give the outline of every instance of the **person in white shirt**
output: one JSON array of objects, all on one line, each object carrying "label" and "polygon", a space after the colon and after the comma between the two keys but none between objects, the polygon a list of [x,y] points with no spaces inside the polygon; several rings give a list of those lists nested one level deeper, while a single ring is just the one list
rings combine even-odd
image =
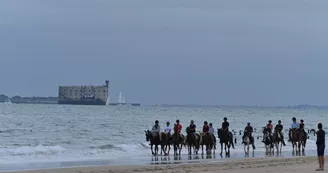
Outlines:
[{"label": "person in white shirt", "polygon": [[291,142],[291,136],[292,132],[291,134],[292,130],[298,130],[299,128],[299,123],[297,122],[295,117],[293,117],[292,120],[293,121],[291,125],[291,127],[289,131],[289,140],[287,140]]},{"label": "person in white shirt", "polygon": [[212,125],[212,123],[209,123],[209,133],[213,135],[212,136],[214,141],[214,143],[216,143],[216,139],[215,134],[214,136],[215,131]]},{"label": "person in white shirt", "polygon": [[166,122],[166,126],[167,125],[164,131],[167,135],[171,133],[171,131],[170,122],[168,122],[170,121]]},{"label": "person in white shirt", "polygon": [[152,128],[152,132],[157,134],[161,142],[161,138],[160,131],[161,131],[160,128],[159,121],[157,120],[156,119],[155,124]]}]

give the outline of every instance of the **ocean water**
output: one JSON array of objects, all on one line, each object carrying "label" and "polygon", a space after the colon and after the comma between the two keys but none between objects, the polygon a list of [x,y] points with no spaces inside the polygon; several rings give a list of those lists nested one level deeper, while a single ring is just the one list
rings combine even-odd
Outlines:
[{"label": "ocean water", "polygon": [[[286,129],[290,126],[292,117],[305,120],[306,128],[316,128],[317,122],[322,122],[325,128],[328,123],[328,109],[302,109],[270,108],[218,107],[138,107],[116,106],[81,106],[59,105],[0,104],[0,170],[29,169],[34,169],[48,167],[54,167],[113,164],[138,164],[153,163],[159,159],[151,156],[150,149],[145,137],[144,131],[151,128],[155,120],[159,120],[163,130],[166,121],[174,122],[179,119],[184,129],[193,119],[200,131],[204,120],[212,123],[216,129],[221,125],[223,117],[227,117],[230,124],[230,130],[235,129],[237,141],[236,148],[231,150],[231,157],[243,157],[243,147],[239,133],[245,126],[246,122],[251,122],[252,126],[258,130],[254,133],[256,145],[255,157],[264,157],[264,147],[261,141],[261,129],[270,118],[275,126],[277,120],[282,120]],[[306,155],[315,155],[315,136],[311,135],[306,148]],[[287,157],[292,156],[290,143],[286,142],[287,146],[283,148],[283,156]],[[187,149],[182,149],[182,160],[187,159]],[[221,146],[217,145],[218,150],[212,158],[219,158],[218,153]],[[202,159],[195,155],[194,159]],[[287,139],[287,131],[284,135]]]}]

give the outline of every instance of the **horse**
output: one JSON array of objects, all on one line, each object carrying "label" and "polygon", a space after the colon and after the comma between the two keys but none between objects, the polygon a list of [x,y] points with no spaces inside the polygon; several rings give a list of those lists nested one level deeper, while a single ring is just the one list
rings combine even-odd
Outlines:
[{"label": "horse", "polygon": [[161,146],[162,152],[160,153],[164,152],[164,155],[169,155],[170,150],[171,138],[172,138],[170,134],[171,133],[167,133],[161,132]]},{"label": "horse", "polygon": [[298,141],[299,143],[298,137],[298,133],[297,129],[290,129],[291,131],[291,139],[293,150],[293,154],[295,151],[295,147],[296,149],[297,150],[298,143],[297,145]]},{"label": "horse", "polygon": [[[157,133],[147,130],[146,132],[145,130],[146,140],[146,141],[150,141],[150,143],[152,155],[154,155],[154,156],[158,154],[158,145],[162,144],[161,143],[160,138],[158,134],[159,133]],[[155,153],[153,150],[153,145],[155,145]]]},{"label": "horse", "polygon": [[[283,135],[279,131],[275,129],[273,136],[273,140],[276,147],[277,152],[278,153],[276,154],[281,153],[282,149],[283,142],[284,138],[283,140]],[[280,148],[279,146],[280,143]]]},{"label": "horse", "polygon": [[205,144],[206,148],[206,152],[207,154],[211,154],[212,148],[213,150],[214,155],[215,153],[216,145],[214,141],[213,136],[211,133],[202,133],[200,134],[201,138],[202,153],[203,155],[203,148],[205,147],[203,147]]},{"label": "horse", "polygon": [[251,137],[249,132],[245,131],[244,134],[243,140],[244,146],[245,155],[249,155],[249,147],[251,143],[253,146],[252,148],[253,148],[252,152],[254,155],[254,140],[251,142]]},{"label": "horse", "polygon": [[[174,154],[175,156],[180,155],[181,155],[182,146],[184,145],[185,137],[184,138],[183,134],[178,133],[177,125],[175,125],[174,128],[174,133],[172,137],[172,144],[174,148]],[[178,155],[178,151],[179,149],[179,153]]]},{"label": "horse", "polygon": [[188,147],[188,154],[191,155],[192,147],[194,151],[194,154],[198,154],[198,153],[200,146],[200,135],[198,134],[192,134],[194,133],[190,132],[190,129],[188,126],[186,129],[187,135],[185,144],[186,143]]},{"label": "horse", "polygon": [[307,137],[304,131],[302,130],[300,130],[299,134],[298,147],[299,153],[302,147],[302,152],[304,152],[306,144],[307,138]]},{"label": "horse", "polygon": [[273,137],[270,132],[269,129],[270,128],[264,128],[263,131],[264,137],[264,141],[263,141],[265,145],[266,153],[267,154],[275,153],[274,152],[273,142]]},{"label": "horse", "polygon": [[[234,150],[233,135],[231,132],[227,131],[222,131],[221,129],[217,129],[218,137],[220,140],[221,147],[221,151],[220,155],[222,155],[223,145],[223,144],[225,145],[225,149],[226,155],[229,155],[230,153],[230,146],[231,148],[231,145]],[[228,150],[227,152],[227,148],[228,146]]]},{"label": "horse", "polygon": [[[172,137],[172,144],[174,148],[174,154],[175,156],[180,155],[181,155],[181,152],[182,148],[184,145],[185,138],[183,134],[180,134],[175,132]],[[179,149],[179,154],[178,152]]]}]

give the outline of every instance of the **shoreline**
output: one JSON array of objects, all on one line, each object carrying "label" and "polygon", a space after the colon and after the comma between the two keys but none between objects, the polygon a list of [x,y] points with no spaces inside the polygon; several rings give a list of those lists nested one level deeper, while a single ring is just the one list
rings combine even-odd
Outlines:
[{"label": "shoreline", "polygon": [[56,161],[38,162],[16,163],[0,164],[0,172],[7,172],[32,170],[47,169],[70,168],[88,167],[109,166],[138,166],[161,165],[175,165],[188,164],[208,162],[220,162],[224,163],[230,160],[251,159],[271,159],[280,158],[284,159],[300,157],[312,157],[316,154],[314,150],[308,150],[302,155],[293,155],[291,151],[284,151],[280,154],[276,154],[267,155],[262,151],[255,151],[254,154],[250,153],[247,157],[243,152],[239,152],[231,151],[231,155],[229,157],[224,155],[220,156],[218,151],[216,154],[206,155],[199,154],[197,155],[191,155],[183,154],[180,156],[161,156],[163,155],[156,156],[130,157],[120,157],[113,159],[97,159],[69,161]]},{"label": "shoreline", "polygon": [[115,173],[134,173],[138,172],[149,173],[153,172],[156,173],[176,173],[180,172],[187,173],[199,173],[203,172],[212,173],[220,171],[221,172],[255,172],[253,173],[274,172],[269,169],[274,167],[274,171],[277,172],[291,173],[297,170],[300,173],[307,173],[316,169],[318,165],[317,161],[317,157],[313,156],[299,156],[292,158],[243,158],[225,159],[224,161],[215,159],[213,160],[197,161],[193,163],[171,164],[148,165],[128,166],[89,166],[79,167],[61,168],[32,170],[12,171],[9,172],[13,173],[78,173]]}]

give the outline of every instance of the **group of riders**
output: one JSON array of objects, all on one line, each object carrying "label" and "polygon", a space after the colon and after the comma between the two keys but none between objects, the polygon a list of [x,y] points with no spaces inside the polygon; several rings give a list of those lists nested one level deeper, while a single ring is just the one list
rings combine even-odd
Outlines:
[{"label": "group of riders", "polygon": [[[280,120],[278,120],[278,124],[276,125],[274,129],[273,130],[273,125],[271,120],[269,120],[268,123],[263,130],[263,132],[264,134],[262,142],[264,143],[267,136],[268,135],[264,133],[264,131],[267,131],[271,137],[273,134],[273,133],[277,134],[279,133],[282,138],[282,143],[284,146],[286,145],[284,140],[283,133],[283,128],[282,121]],[[289,140],[287,141],[291,142],[292,140],[292,132],[294,129],[297,133],[295,134],[298,134],[303,133],[306,138],[307,136],[307,134],[304,129],[305,126],[304,121],[305,120],[301,119],[300,122],[297,122],[295,117],[292,118],[292,123],[289,132]],[[244,139],[247,134],[250,138],[251,144],[252,144],[254,149],[255,149],[254,142],[254,138],[252,135],[253,131],[253,127],[251,126],[250,122],[248,122],[246,127],[245,127],[243,139]]]},{"label": "group of riders", "polygon": [[[215,143],[216,143],[216,139],[214,133],[215,133],[215,129],[213,128],[213,124],[206,121],[204,121],[204,124],[202,128],[202,135],[200,136],[210,135],[210,136],[214,142]],[[191,120],[189,125],[186,129],[186,132],[189,133],[193,134],[194,138],[196,134],[196,126],[194,122],[194,120]],[[182,126],[179,120],[176,120],[176,124],[174,124],[174,132],[175,134],[179,134],[181,137]],[[157,133],[160,137],[162,136],[158,134],[162,131],[161,130],[158,119],[157,121],[156,119],[154,126],[152,128],[152,132]],[[222,124],[221,131],[229,131],[229,121],[228,123],[226,116],[223,120]],[[166,126],[163,132],[167,134],[167,135],[171,135],[172,129],[168,120],[166,123]]]},{"label": "group of riders", "polygon": [[[291,127],[289,131],[289,138],[288,142],[292,140],[292,130],[296,130],[298,135],[301,131],[305,136],[306,138],[307,134],[304,129],[305,123],[304,125],[304,120],[301,119],[299,123],[297,122],[295,117],[293,117]],[[274,129],[273,130],[273,125],[271,120],[269,120],[267,126],[266,124],[265,130],[272,136],[273,132],[278,133],[282,136],[282,143],[285,147],[285,144],[282,131],[283,131],[283,126],[281,120],[279,120],[277,125],[276,125]],[[214,141],[214,143],[216,143],[216,139],[214,135],[215,131],[213,127],[213,124],[206,121],[204,121],[204,124],[202,130],[202,135],[205,135],[210,134],[210,135]],[[247,135],[250,139],[250,142],[255,150],[254,139],[254,138],[252,134],[254,132],[250,122],[248,122],[246,127],[245,127],[244,131],[243,140]],[[229,124],[228,120],[225,116],[222,123],[221,129],[218,130],[221,132],[229,132]],[[190,124],[187,128],[187,133],[192,133],[194,136],[196,133],[196,125],[194,124],[194,120],[191,120]],[[182,126],[179,120],[176,120],[176,124],[174,126],[174,132],[175,134],[179,134],[181,137]],[[152,129],[153,132],[158,134],[160,138],[159,132],[160,134],[161,130],[158,119],[156,120],[154,125]],[[164,131],[167,135],[171,135],[172,129],[170,125],[170,124],[169,120],[166,124]],[[262,143],[263,142],[264,142],[266,135],[267,134],[264,134]]]}]

